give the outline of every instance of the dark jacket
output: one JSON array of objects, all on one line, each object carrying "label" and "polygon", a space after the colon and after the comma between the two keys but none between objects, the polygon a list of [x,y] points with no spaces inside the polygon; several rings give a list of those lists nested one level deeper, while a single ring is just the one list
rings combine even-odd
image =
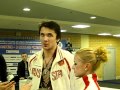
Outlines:
[{"label": "dark jacket", "polygon": [[5,82],[3,81],[7,81],[7,66],[4,58],[1,54],[0,56],[0,81]]},{"label": "dark jacket", "polygon": [[[22,61],[18,63],[18,65],[17,74],[19,78],[22,77],[26,78],[25,73],[25,64],[23,60]],[[28,68],[28,64],[27,62],[27,66]],[[27,68],[27,71],[29,74],[28,70]]]}]

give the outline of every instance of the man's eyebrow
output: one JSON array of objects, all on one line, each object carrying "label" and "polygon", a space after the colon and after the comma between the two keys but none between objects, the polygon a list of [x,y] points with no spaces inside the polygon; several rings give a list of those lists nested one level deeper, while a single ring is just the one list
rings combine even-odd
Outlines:
[{"label": "man's eyebrow", "polygon": [[46,33],[49,34],[53,34],[51,33]]}]

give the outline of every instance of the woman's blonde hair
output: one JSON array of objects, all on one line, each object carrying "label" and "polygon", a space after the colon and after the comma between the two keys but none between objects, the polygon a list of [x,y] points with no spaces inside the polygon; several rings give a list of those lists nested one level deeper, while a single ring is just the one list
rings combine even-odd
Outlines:
[{"label": "woman's blonde hair", "polygon": [[97,70],[95,69],[99,69],[98,68],[102,62],[107,62],[108,58],[107,60],[107,52],[105,48],[101,47],[100,47],[95,50],[95,51],[89,48],[87,48],[81,49],[76,52],[76,55],[80,56],[80,58],[81,58],[83,63],[86,62],[90,62],[92,65],[92,70],[95,71]]}]

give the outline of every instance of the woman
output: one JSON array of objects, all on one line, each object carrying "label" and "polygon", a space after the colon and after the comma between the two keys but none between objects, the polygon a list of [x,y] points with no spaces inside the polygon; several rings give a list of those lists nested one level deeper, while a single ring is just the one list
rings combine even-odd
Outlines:
[{"label": "woman", "polygon": [[74,63],[73,67],[74,71],[76,77],[78,77],[77,79],[77,83],[74,85],[76,85],[75,90],[100,90],[100,88],[97,81],[97,74],[96,76],[95,72],[98,68],[102,62],[106,62],[107,60],[107,54],[105,49],[101,47],[98,48],[98,49],[94,51],[90,49],[82,49],[77,51],[74,58]]}]

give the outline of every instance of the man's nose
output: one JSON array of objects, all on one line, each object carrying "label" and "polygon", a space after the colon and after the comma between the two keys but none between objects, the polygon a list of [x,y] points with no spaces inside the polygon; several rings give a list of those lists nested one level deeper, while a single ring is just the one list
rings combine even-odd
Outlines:
[{"label": "man's nose", "polygon": [[48,37],[46,36],[45,35],[43,40],[45,41],[48,41]]}]

